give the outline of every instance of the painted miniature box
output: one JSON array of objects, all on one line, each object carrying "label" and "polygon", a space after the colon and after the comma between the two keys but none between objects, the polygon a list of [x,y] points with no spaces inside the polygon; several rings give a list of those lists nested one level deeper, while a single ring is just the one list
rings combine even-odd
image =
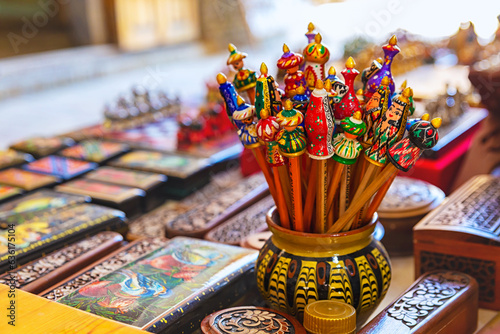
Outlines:
[{"label": "painted miniature box", "polygon": [[128,218],[136,217],[142,213],[142,204],[145,193],[143,190],[136,188],[122,186],[85,179],[80,179],[76,180],[70,181],[56,187],[56,191],[89,196],[92,198],[92,202],[118,209],[119,210],[125,212]]},{"label": "painted miniature box", "polygon": [[13,167],[29,162],[33,161],[34,159],[31,155],[13,150],[9,149],[10,150],[0,151],[0,169],[4,169],[6,168]]},{"label": "painted miniature box", "polygon": [[155,250],[165,246],[169,240],[162,238],[144,238],[130,243],[111,253],[107,256],[97,261],[50,288],[42,292],[40,295],[50,300],[57,300],[108,274],[138,259]]},{"label": "painted miniature box", "polygon": [[115,157],[123,153],[127,152],[130,148],[126,145],[121,143],[110,142],[95,140],[85,140],[76,145],[65,149],[60,152],[60,155],[67,157],[93,162],[97,163],[102,164]]},{"label": "painted miniature box", "polygon": [[57,137],[36,137],[21,141],[10,146],[11,149],[31,154],[36,158],[40,158],[54,153],[62,149],[70,146],[74,144],[73,140],[69,138]]},{"label": "painted miniature box", "polygon": [[49,288],[67,277],[108,254],[112,251],[120,247],[123,238],[118,232],[105,231],[84,239],[47,255],[40,259],[35,260],[8,272],[0,276],[0,283],[8,285],[14,283],[16,289],[20,289],[36,294]]},{"label": "painted miniature box", "polygon": [[6,228],[10,224],[21,224],[35,217],[40,217],[50,215],[65,207],[87,202],[90,202],[90,197],[86,196],[62,193],[47,189],[42,189],[19,198],[0,205],[0,228]]},{"label": "painted miniature box", "polygon": [[249,277],[257,256],[257,252],[240,248],[194,239],[178,237],[171,240],[167,245],[97,280],[58,300],[58,302],[107,318],[122,322],[155,333],[191,333],[199,328],[202,319],[216,309],[227,307],[250,289],[254,280]]},{"label": "painted miniature box", "polygon": [[457,270],[468,274],[475,278],[479,285],[479,307],[500,310],[500,259],[498,255],[500,251],[500,178],[489,175],[480,175],[473,178],[457,190],[441,205],[419,222],[414,228],[415,275],[438,269]]},{"label": "painted miniature box", "polygon": [[23,165],[23,169],[34,172],[57,177],[66,180],[72,179],[96,168],[98,165],[94,163],[56,156],[51,155],[40,159]]},{"label": "painted miniature box", "polygon": [[9,200],[11,200],[24,193],[24,190],[20,188],[16,187],[1,185],[0,186],[0,203],[3,203]]},{"label": "painted miniature box", "polygon": [[383,334],[392,333],[407,334],[428,333],[451,334],[461,333],[466,334],[472,334],[477,327],[478,313],[478,286],[476,281],[470,276],[460,272],[443,270],[437,270],[425,274],[420,277],[394,301],[360,330],[357,334]]},{"label": "painted miniature box", "polygon": [[166,195],[173,198],[183,198],[204,186],[209,182],[209,175],[208,170],[210,165],[207,159],[193,156],[183,155],[172,153],[165,153],[146,151],[133,151],[122,156],[110,162],[109,165],[128,169],[139,170],[163,174],[168,177],[166,189]]},{"label": "painted miniature box", "polygon": [[[6,230],[0,231],[0,273],[10,270],[37,258],[48,252],[61,248],[70,243],[75,242],[90,235],[106,230],[111,230],[126,234],[127,228],[123,212],[92,204],[79,204],[54,213],[46,217],[37,217],[20,225],[10,224]],[[15,235],[15,241],[9,238]]]},{"label": "painted miniature box", "polygon": [[101,167],[96,170],[86,175],[85,178],[87,179],[129,187],[138,188],[145,191],[144,204],[145,211],[149,211],[162,204],[165,200],[164,196],[167,177],[164,175],[155,173],[122,169],[113,167]]},{"label": "painted miniature box", "polygon": [[0,184],[4,184],[7,185],[21,188],[27,191],[30,191],[45,187],[50,187],[62,181],[58,177],[31,172],[16,168],[10,168],[0,172]]}]

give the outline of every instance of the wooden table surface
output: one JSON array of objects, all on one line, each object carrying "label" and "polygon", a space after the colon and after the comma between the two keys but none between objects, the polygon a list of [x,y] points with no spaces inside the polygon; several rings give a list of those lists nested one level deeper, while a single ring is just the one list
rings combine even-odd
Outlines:
[{"label": "wooden table surface", "polygon": [[[95,334],[114,333],[118,334],[123,333],[146,333],[136,328],[97,316],[62,304],[57,303],[21,290],[15,290],[15,298],[9,298],[9,287],[0,283],[0,307],[2,315],[0,321],[0,333],[6,334],[13,333],[20,333],[24,334],[33,333],[76,333],[81,334],[90,333]],[[11,326],[8,322],[12,320],[7,317],[10,313],[7,309],[13,299],[15,303],[15,326]]]}]

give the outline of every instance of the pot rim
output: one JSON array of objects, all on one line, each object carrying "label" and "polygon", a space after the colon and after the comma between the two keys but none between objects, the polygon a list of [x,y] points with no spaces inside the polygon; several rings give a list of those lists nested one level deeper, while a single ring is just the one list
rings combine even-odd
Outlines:
[{"label": "pot rim", "polygon": [[322,233],[310,233],[291,230],[278,225],[274,221],[273,216],[277,215],[277,207],[273,206],[266,215],[266,222],[270,230],[276,230],[282,233],[298,237],[320,239],[324,238],[326,239],[331,238],[346,237],[350,236],[357,235],[366,231],[373,230],[367,234],[371,234],[375,228],[378,220],[378,214],[375,212],[370,223],[369,223],[362,227],[357,229],[345,232],[335,233],[330,234]]}]

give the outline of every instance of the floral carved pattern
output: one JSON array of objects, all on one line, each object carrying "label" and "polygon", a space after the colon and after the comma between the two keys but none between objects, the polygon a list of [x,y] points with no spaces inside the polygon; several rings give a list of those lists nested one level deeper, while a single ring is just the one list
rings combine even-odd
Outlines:
[{"label": "floral carved pattern", "polygon": [[256,334],[282,334],[295,333],[293,324],[284,317],[278,314],[269,311],[256,309],[242,309],[240,310],[234,310],[219,314],[218,316],[214,318],[212,326],[216,328],[222,333],[233,333]]},{"label": "floral carved pattern", "polygon": [[465,288],[469,283],[469,278],[466,276],[457,272],[451,272],[444,271],[431,273],[423,279],[409,291],[405,294],[387,311],[389,316],[402,322],[409,327],[413,327],[417,325],[422,321],[430,314],[444,305],[461,290]]}]

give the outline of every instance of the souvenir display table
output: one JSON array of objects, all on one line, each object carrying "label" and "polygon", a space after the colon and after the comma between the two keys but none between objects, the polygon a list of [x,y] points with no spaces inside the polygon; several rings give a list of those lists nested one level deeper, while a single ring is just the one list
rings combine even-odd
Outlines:
[{"label": "souvenir display table", "polygon": [[[286,73],[281,81],[274,78],[265,62],[257,71],[247,66],[247,53],[229,42],[226,64],[236,72],[215,74],[202,108],[184,113],[180,100],[163,93],[134,88],[131,95],[104,109],[104,123],[55,136],[31,138],[14,143],[0,156],[0,305],[12,305],[9,315],[16,324],[15,331],[141,332],[166,333],[326,333],[331,329],[365,333],[473,333],[497,315],[499,304],[498,248],[499,244],[499,178],[486,174],[473,178],[453,192],[451,185],[473,138],[487,112],[482,108],[440,109],[443,100],[463,106],[462,95],[449,90],[430,105],[443,114],[423,113],[422,97],[430,92],[418,93],[410,78],[400,85],[391,68],[401,50],[396,34],[378,49],[383,56],[359,71],[353,56],[337,67],[326,68],[331,52],[310,23],[303,49],[297,52],[284,43],[275,66]],[[321,311],[336,304],[343,316]],[[1,322],[0,332],[10,332],[12,324]],[[450,112],[458,112],[456,119],[445,119]]]}]

